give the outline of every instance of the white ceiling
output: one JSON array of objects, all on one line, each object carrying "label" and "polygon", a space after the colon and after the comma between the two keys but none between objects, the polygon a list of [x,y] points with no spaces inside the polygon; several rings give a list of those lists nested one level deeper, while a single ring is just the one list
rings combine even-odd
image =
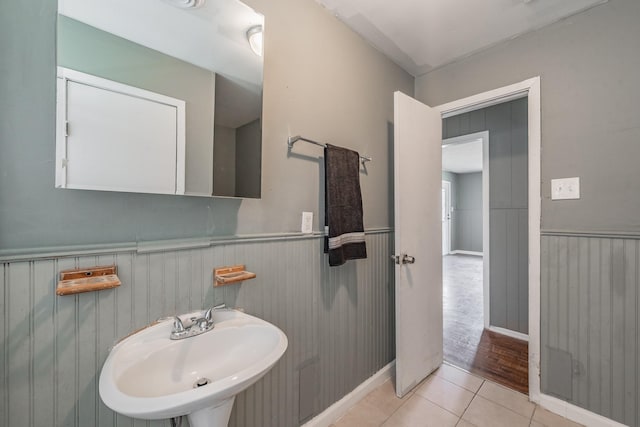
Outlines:
[{"label": "white ceiling", "polygon": [[250,50],[246,35],[247,30],[254,25],[263,25],[264,17],[239,1],[233,0],[206,1],[202,7],[193,9],[182,9],[174,7],[168,1],[152,0],[59,0],[58,5],[59,13],[105,31],[182,60],[251,85],[262,86],[262,58],[257,56]]},{"label": "white ceiling", "polygon": [[478,51],[547,25],[607,1],[602,0],[395,0],[316,0],[382,52],[414,76],[420,75]]},{"label": "white ceiling", "polygon": [[58,0],[59,13],[110,33],[214,72],[221,77],[215,80],[219,85],[216,89],[216,104],[215,124],[235,128],[260,117],[263,73],[262,58],[251,52],[246,35],[247,30],[256,25],[264,25],[264,17],[238,0],[208,0],[200,8],[182,9],[173,6],[170,1],[154,0]]},{"label": "white ceiling", "polygon": [[466,142],[443,145],[442,152],[442,167],[443,171],[458,173],[469,173],[482,171],[482,138],[477,139]]}]

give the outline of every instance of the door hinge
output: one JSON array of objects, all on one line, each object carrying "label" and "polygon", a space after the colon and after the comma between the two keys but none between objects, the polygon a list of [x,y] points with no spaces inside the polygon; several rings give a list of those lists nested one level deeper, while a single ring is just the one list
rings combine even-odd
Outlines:
[{"label": "door hinge", "polygon": [[68,160],[66,158],[62,158],[64,159],[61,159],[61,166],[62,168],[66,168],[68,164]]},{"label": "door hinge", "polygon": [[65,121],[65,136],[68,137],[69,135],[69,122],[67,121]]}]

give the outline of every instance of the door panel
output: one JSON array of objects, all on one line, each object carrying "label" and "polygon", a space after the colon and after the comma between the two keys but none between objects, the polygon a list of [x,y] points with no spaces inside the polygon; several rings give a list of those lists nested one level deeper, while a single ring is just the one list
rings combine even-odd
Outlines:
[{"label": "door panel", "polygon": [[68,80],[67,85],[67,118],[70,128],[66,141],[67,174],[66,188],[149,193],[176,194],[177,146],[177,107],[135,96]]},{"label": "door panel", "polygon": [[[401,398],[442,363],[442,274],[441,195],[441,113],[397,91],[394,95],[394,161],[395,221],[396,337],[396,394]],[[404,253],[415,258],[415,263],[402,263]]]}]

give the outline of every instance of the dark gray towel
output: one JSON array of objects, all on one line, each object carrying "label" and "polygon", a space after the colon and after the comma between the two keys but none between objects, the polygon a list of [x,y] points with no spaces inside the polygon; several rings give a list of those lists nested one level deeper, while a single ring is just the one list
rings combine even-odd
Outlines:
[{"label": "dark gray towel", "polygon": [[329,253],[329,266],[339,266],[351,259],[359,259],[367,257],[364,237],[362,199],[359,178],[360,158],[358,152],[327,144],[324,151],[325,157],[325,225],[328,225],[328,235],[325,239],[325,253]]}]

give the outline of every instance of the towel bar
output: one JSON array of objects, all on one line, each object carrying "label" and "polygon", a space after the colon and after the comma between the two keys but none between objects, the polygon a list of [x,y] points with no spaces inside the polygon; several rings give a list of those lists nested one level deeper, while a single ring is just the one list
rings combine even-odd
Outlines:
[{"label": "towel bar", "polygon": [[[326,148],[326,144],[311,140],[303,137],[299,135],[295,136],[290,136],[287,141],[288,147],[290,149],[292,149],[295,143],[296,142],[300,140],[303,141],[319,146]],[[360,155],[360,160],[364,166],[364,163],[372,160],[372,158],[366,156]]]}]

